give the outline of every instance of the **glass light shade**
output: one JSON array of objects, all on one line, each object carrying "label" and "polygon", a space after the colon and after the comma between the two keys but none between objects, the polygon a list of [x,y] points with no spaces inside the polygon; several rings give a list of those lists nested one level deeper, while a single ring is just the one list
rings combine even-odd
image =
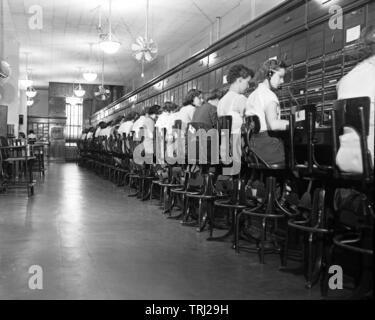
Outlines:
[{"label": "glass light shade", "polygon": [[32,87],[33,83],[33,81],[31,80],[25,79],[23,79],[19,81],[20,85],[24,88]]},{"label": "glass light shade", "polygon": [[83,73],[83,77],[86,81],[91,82],[95,81],[97,77],[97,73],[90,71],[88,71]]},{"label": "glass light shade", "polygon": [[34,102],[33,100],[27,100],[27,106],[31,106],[35,103]]},{"label": "glass light shade", "polygon": [[74,92],[75,96],[79,97],[83,97],[84,96],[86,92],[85,91],[81,86],[80,84],[78,87],[78,89],[74,89]]},{"label": "glass light shade", "polygon": [[119,49],[121,45],[120,42],[115,41],[111,40],[100,41],[100,47],[104,52],[108,54],[112,54],[116,53]]},{"label": "glass light shade", "polygon": [[26,96],[30,98],[34,98],[36,96],[37,92],[34,88],[30,87],[29,87],[26,92]]}]

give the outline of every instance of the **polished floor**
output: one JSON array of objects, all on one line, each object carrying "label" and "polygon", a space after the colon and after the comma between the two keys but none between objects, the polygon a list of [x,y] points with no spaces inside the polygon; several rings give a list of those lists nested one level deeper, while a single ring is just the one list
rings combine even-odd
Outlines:
[{"label": "polished floor", "polygon": [[[181,226],[178,221],[168,220],[163,216],[155,201],[145,203],[133,198],[129,198],[123,188],[119,188],[92,173],[73,164],[50,164],[44,182],[37,185],[35,196],[29,199],[22,191],[11,191],[7,194],[0,194],[0,299],[191,299],[320,299],[318,287],[311,290],[304,289],[304,277],[278,272],[279,260],[277,256],[266,255],[266,265],[259,265],[257,256],[248,252],[234,253],[229,243],[206,242],[207,232],[197,234],[193,228]],[[29,267],[37,264],[43,269],[43,290],[29,290]]]}]

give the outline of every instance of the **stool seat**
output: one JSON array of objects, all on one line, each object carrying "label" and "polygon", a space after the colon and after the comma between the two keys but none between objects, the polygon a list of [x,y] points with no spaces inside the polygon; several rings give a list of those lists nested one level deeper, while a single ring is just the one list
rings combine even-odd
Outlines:
[{"label": "stool seat", "polygon": [[292,219],[288,221],[288,226],[304,231],[314,233],[322,233],[324,234],[333,233],[333,230],[329,229],[308,226],[306,225],[309,221],[308,220],[300,221],[296,221],[293,219]]},{"label": "stool seat", "polygon": [[246,209],[242,212],[245,214],[256,217],[265,218],[271,218],[276,219],[287,218],[286,215],[282,214],[269,213],[255,212],[254,212],[250,210],[246,210]]},{"label": "stool seat", "polygon": [[252,163],[248,163],[248,167],[253,169],[264,170],[285,170],[286,168],[284,164],[270,164],[267,166],[263,164]]},{"label": "stool seat", "polygon": [[189,198],[200,199],[200,198],[205,199],[215,199],[218,197],[215,195],[206,195],[198,193],[193,192],[195,193],[190,192],[192,193],[188,193],[185,195]]},{"label": "stool seat", "polygon": [[243,209],[248,208],[248,206],[243,204],[232,203],[230,199],[222,199],[214,202],[214,205],[218,207],[230,208]]},{"label": "stool seat", "polygon": [[[338,175],[338,179],[346,180],[350,180],[359,181],[363,180],[363,174],[353,173],[344,172],[340,172]],[[373,176],[371,176],[367,179],[366,179],[369,183],[373,182]]]},{"label": "stool seat", "polygon": [[161,183],[157,183],[162,187],[181,187],[184,185],[178,184],[169,183],[165,183],[159,182]]},{"label": "stool seat", "polygon": [[199,191],[191,191],[183,189],[175,189],[171,190],[172,193],[179,194],[199,194]]},{"label": "stool seat", "polygon": [[[24,157],[15,157],[13,158],[8,158],[3,161],[6,162],[13,162],[22,161],[26,161],[26,158]],[[34,160],[37,158],[35,157],[28,157],[27,160]]]}]

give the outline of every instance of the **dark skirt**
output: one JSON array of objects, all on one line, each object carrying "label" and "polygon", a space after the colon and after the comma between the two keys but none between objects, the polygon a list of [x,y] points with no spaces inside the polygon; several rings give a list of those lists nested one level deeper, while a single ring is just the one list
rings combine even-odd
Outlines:
[{"label": "dark skirt", "polygon": [[276,164],[285,164],[285,152],[284,145],[281,139],[276,137],[272,137],[266,132],[261,132],[252,136],[251,143],[251,147],[256,154],[264,161],[269,165]]}]

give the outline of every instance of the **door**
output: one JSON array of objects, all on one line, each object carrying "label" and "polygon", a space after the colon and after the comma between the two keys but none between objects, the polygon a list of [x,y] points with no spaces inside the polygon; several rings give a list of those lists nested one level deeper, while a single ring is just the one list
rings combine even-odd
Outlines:
[{"label": "door", "polygon": [[63,126],[51,126],[50,131],[50,160],[61,161],[65,161],[65,142],[64,131],[65,127]]}]

